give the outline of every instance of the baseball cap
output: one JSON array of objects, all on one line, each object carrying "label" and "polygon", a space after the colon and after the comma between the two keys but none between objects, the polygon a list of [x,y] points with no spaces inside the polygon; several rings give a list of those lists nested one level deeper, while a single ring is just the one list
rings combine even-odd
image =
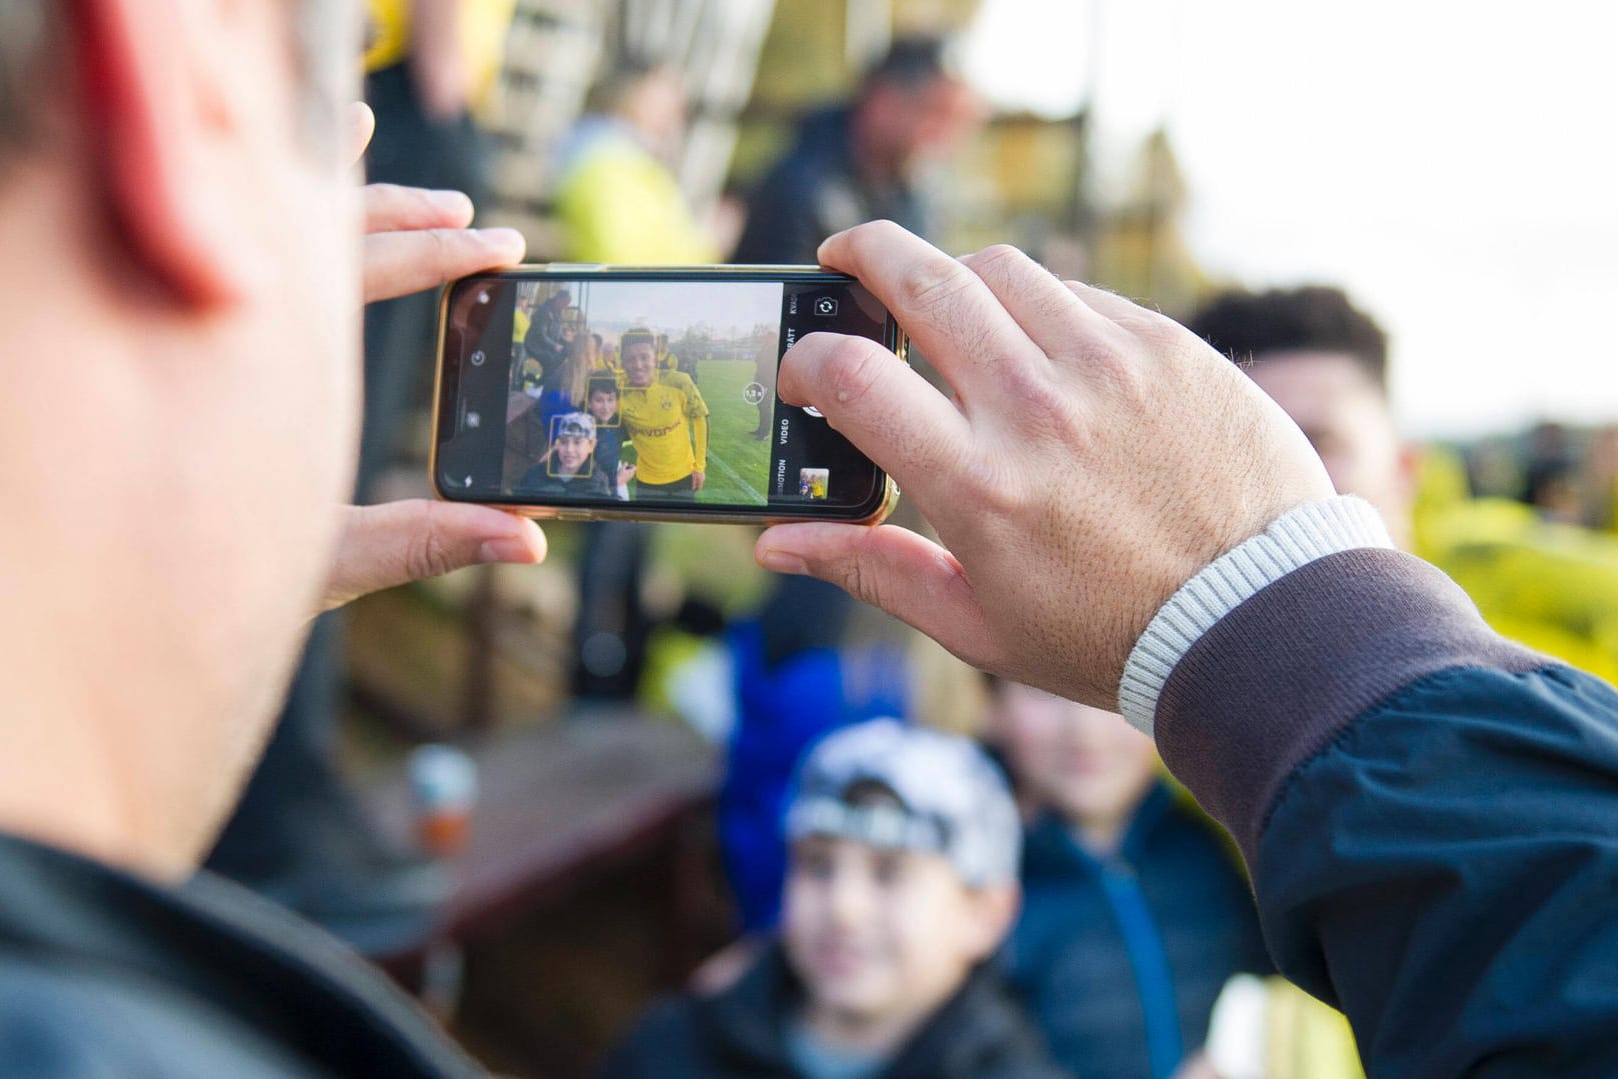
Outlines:
[{"label": "baseball cap", "polygon": [[[824,738],[801,761],[788,802],[785,831],[790,842],[812,835],[832,835],[891,849],[927,850],[945,856],[968,886],[978,887],[1016,880],[1020,862],[1022,832],[1015,802],[998,768],[973,741],[885,717],[842,729]],[[870,782],[892,792],[899,804],[851,805],[847,795]]]},{"label": "baseball cap", "polygon": [[572,412],[557,417],[555,421],[556,428],[553,437],[576,436],[587,438],[595,438],[595,424],[593,416],[587,413],[579,412]]}]

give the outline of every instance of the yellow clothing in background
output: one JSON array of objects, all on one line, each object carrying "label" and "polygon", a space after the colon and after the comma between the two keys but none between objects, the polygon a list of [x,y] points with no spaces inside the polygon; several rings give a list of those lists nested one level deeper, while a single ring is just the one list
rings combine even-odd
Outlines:
[{"label": "yellow clothing in background", "polygon": [[644,265],[706,263],[716,261],[719,254],[693,218],[683,192],[671,171],[627,135],[611,134],[596,139],[563,171],[556,194],[556,211],[566,238],[565,259],[576,261]]},{"label": "yellow clothing in background", "polygon": [[1459,463],[1442,450],[1429,450],[1424,459],[1415,512],[1416,553],[1446,572],[1466,591],[1490,626],[1503,635],[1611,682],[1618,682],[1618,539],[1600,532],[1543,521],[1531,507],[1504,499],[1466,498],[1464,478],[1458,480]]},{"label": "yellow clothing in background", "polygon": [[1268,978],[1269,1006],[1266,1027],[1266,1079],[1365,1079],[1351,1028],[1343,1015],[1281,978]]},{"label": "yellow clothing in background", "polygon": [[[506,38],[515,10],[516,0],[460,0],[460,34],[463,52],[472,79],[470,96],[475,108],[483,108],[492,93],[503,60]],[[363,60],[364,72],[372,73],[401,62],[410,52],[413,0],[367,0],[367,46]]]},{"label": "yellow clothing in background", "polygon": [[514,314],[513,342],[514,346],[524,342],[531,325],[531,317],[519,307]]}]

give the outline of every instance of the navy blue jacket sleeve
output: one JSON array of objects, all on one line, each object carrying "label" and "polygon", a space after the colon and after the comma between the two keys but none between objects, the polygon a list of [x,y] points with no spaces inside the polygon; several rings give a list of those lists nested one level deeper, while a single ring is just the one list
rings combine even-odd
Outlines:
[{"label": "navy blue jacket sleeve", "polygon": [[1448,580],[1416,559],[1386,551],[1353,551],[1316,562],[1261,591],[1191,647],[1171,677],[1158,711],[1158,738],[1166,761],[1240,841],[1251,868],[1267,941],[1282,973],[1347,1013],[1372,1077],[1443,1079],[1453,1076],[1618,1076],[1618,696],[1605,684],[1501,640]]}]

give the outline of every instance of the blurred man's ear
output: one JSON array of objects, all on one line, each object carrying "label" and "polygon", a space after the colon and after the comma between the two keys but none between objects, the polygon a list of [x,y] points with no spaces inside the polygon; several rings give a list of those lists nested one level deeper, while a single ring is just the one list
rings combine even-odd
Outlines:
[{"label": "blurred man's ear", "polygon": [[1021,889],[1017,882],[1008,883],[975,889],[971,893],[976,915],[968,948],[975,961],[987,960],[998,951],[1011,929],[1019,913],[1021,904]]},{"label": "blurred man's ear", "polygon": [[237,65],[257,51],[229,33],[243,30],[241,10],[258,5],[226,5],[207,0],[75,0],[74,60],[80,77],[87,131],[95,157],[101,197],[110,212],[128,269],[144,271],[151,285],[185,307],[217,309],[244,296],[254,263],[231,200],[241,194],[220,170],[217,151],[236,137],[242,119],[226,82],[228,70],[239,83],[265,77]]},{"label": "blurred man's ear", "polygon": [[1413,507],[1420,487],[1420,479],[1425,449],[1420,444],[1413,442],[1401,442],[1398,449],[1397,470],[1398,495],[1405,507]]}]

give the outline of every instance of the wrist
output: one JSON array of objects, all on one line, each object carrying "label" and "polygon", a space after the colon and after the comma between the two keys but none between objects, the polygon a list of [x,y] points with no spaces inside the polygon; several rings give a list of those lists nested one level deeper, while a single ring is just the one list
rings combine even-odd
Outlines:
[{"label": "wrist", "polygon": [[1321,558],[1353,549],[1395,547],[1381,516],[1367,502],[1348,495],[1300,505],[1192,576],[1158,611],[1130,652],[1119,689],[1119,709],[1132,725],[1151,735],[1159,697],[1171,673],[1189,649],[1223,617],[1267,586]]}]

